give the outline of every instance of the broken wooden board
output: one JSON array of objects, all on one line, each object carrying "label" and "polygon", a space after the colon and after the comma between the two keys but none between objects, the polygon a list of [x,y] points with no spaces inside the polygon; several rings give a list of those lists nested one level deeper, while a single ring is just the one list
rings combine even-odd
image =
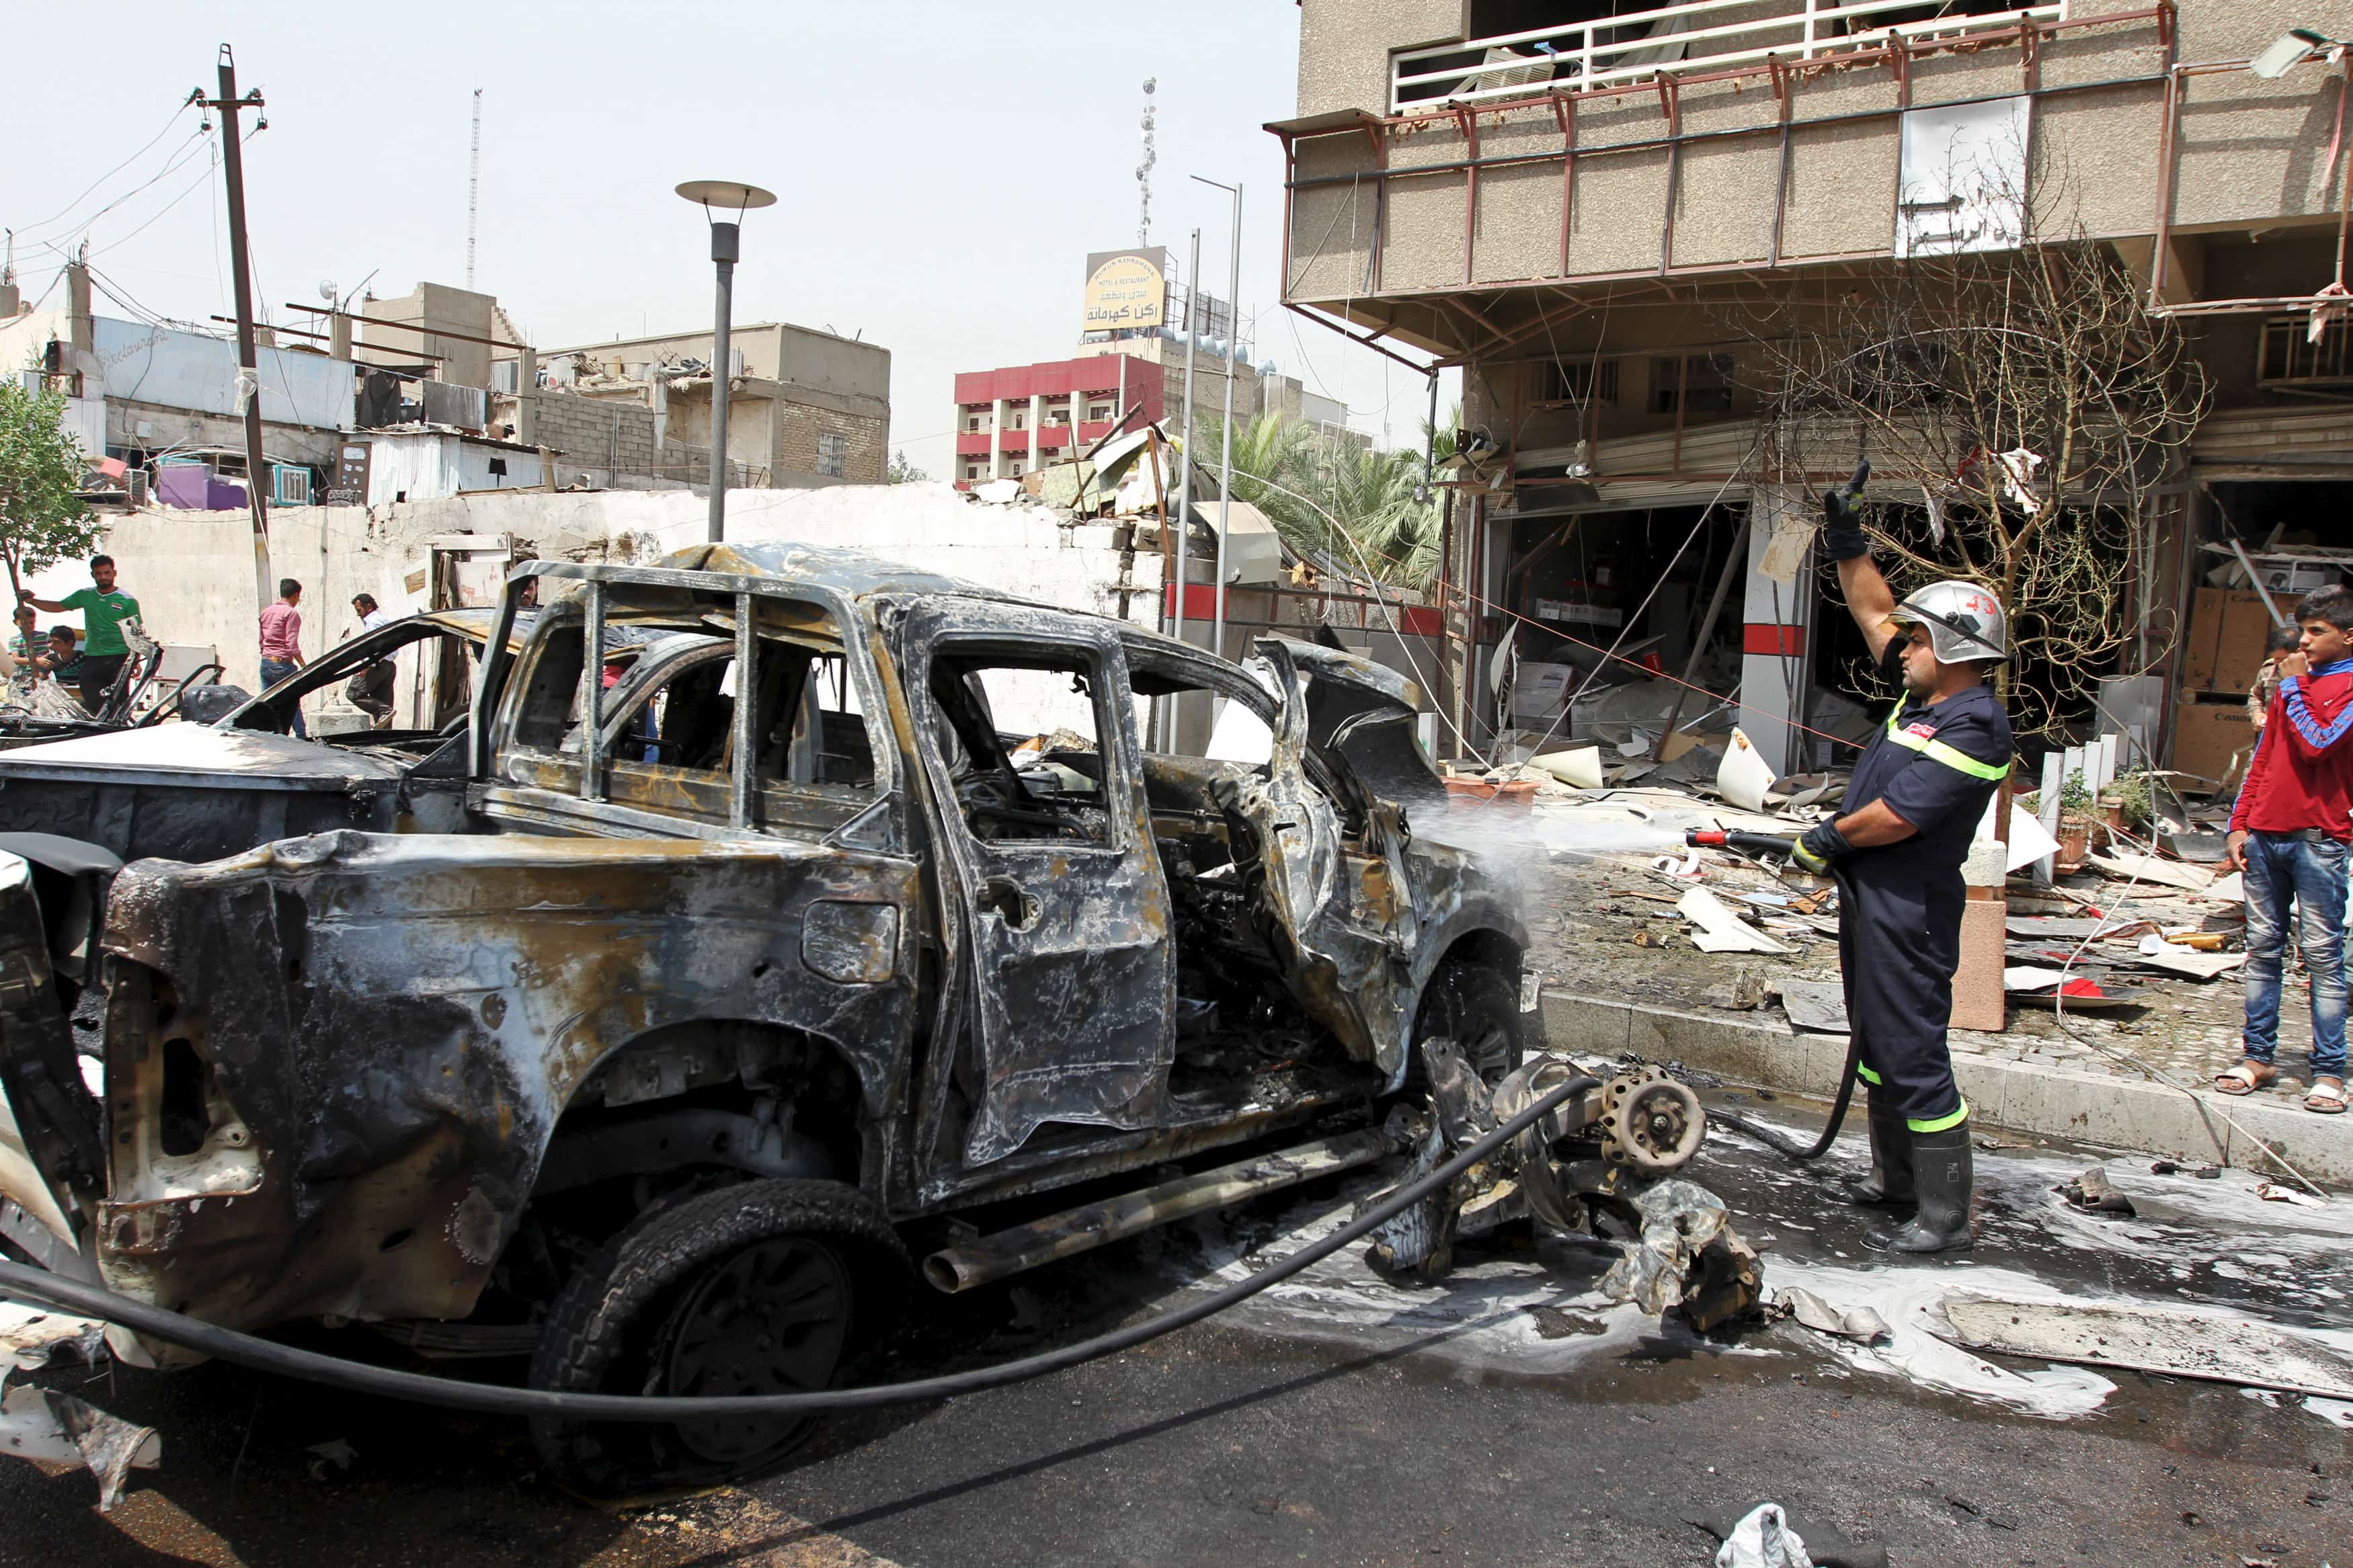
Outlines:
[{"label": "broken wooden board", "polygon": [[2316,1342],[2264,1325],[2231,1319],[2126,1307],[2033,1302],[1962,1296],[1947,1300],[1942,1310],[1954,1342],[1967,1348],[2074,1364],[2107,1366],[2340,1400],[2353,1400],[2353,1366]]},{"label": "broken wooden board", "polygon": [[2171,887],[2196,893],[2205,893],[2216,880],[2215,874],[2211,868],[2118,849],[2109,853],[2093,853],[2086,857],[2090,864],[2111,876],[2121,879],[2136,879],[2142,883]]},{"label": "broken wooden board", "polygon": [[1688,889],[1677,902],[1677,912],[1701,928],[1693,943],[1702,951],[1713,952],[1743,952],[1789,954],[1798,950],[1751,927],[1713,893],[1702,887]]}]

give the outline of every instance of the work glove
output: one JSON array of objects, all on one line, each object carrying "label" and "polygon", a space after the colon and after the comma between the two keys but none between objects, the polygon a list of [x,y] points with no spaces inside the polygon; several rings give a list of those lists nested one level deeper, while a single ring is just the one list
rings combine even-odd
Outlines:
[{"label": "work glove", "polygon": [[1852,847],[1841,833],[1833,820],[1824,819],[1798,839],[1792,852],[1791,862],[1808,874],[1821,877],[1830,876],[1831,862],[1852,852]]},{"label": "work glove", "polygon": [[1846,491],[1825,490],[1822,500],[1824,526],[1821,536],[1825,551],[1835,563],[1868,556],[1870,547],[1862,528],[1861,510],[1862,491],[1870,471],[1868,459],[1860,460]]}]

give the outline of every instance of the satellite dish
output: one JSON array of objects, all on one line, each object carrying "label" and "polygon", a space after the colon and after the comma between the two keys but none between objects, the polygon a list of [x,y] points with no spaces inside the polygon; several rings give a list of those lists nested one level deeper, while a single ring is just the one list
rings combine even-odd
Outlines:
[{"label": "satellite dish", "polygon": [[336,287],[332,280],[322,280],[319,286],[319,291],[322,298],[331,302],[334,301],[337,298]]},{"label": "satellite dish", "polygon": [[731,207],[742,210],[768,207],[776,202],[776,195],[764,189],[738,182],[720,181],[690,181],[675,186],[676,194],[685,200],[714,207]]}]

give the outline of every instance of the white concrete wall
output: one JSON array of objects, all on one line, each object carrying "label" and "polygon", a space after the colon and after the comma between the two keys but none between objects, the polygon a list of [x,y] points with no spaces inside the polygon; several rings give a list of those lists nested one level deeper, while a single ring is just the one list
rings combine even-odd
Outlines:
[{"label": "white concrete wall", "polygon": [[[743,542],[786,541],[854,548],[1045,603],[1154,625],[1160,585],[1158,555],[1140,551],[1126,568],[1107,528],[1059,526],[1043,507],[998,507],[970,500],[944,483],[729,492],[729,538]],[[510,533],[542,557],[651,562],[705,538],[706,502],[687,491],[526,492],[375,506],[287,508],[271,511],[271,577],[291,576],[304,584],[302,650],[314,658],[351,633],[350,596],[365,590],[389,609],[406,605],[406,574],[423,563],[427,536]],[[257,605],[250,524],[246,513],[198,513],[156,509],[113,519],[104,549],[117,558],[121,587],[139,600],[148,631],[164,642],[218,646],[231,681],[252,689],[258,679]],[[31,581],[40,596],[53,600],[90,582],[85,563],[55,567]],[[43,615],[42,625],[79,623],[79,614]],[[1134,593],[1120,595],[1124,569]]]}]

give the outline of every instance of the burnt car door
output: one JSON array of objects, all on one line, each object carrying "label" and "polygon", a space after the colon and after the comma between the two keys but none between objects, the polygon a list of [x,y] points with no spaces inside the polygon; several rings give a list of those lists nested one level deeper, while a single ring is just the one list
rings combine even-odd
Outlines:
[{"label": "burnt car door", "polygon": [[[1406,823],[1398,802],[1367,795],[1348,770],[1333,766],[1313,732],[1315,678],[1310,665],[1321,651],[1283,637],[1265,637],[1257,642],[1258,663],[1274,689],[1269,758],[1262,779],[1227,785],[1225,805],[1246,824],[1254,843],[1267,916],[1280,930],[1293,955],[1285,981],[1300,1004],[1331,1028],[1353,1056],[1374,1064],[1396,1081],[1403,1074],[1412,1020],[1412,970],[1423,922],[1404,858]],[[1355,711],[1335,727],[1340,736],[1377,715]]]},{"label": "burnt car door", "polygon": [[936,601],[912,610],[903,626],[902,668],[935,813],[944,903],[965,922],[973,1000],[964,1060],[974,1107],[963,1154],[968,1166],[1010,1155],[1048,1121],[1139,1131],[1166,1120],[1176,964],[1168,886],[1153,848],[1126,664],[1116,631],[1077,617],[998,605]]}]

